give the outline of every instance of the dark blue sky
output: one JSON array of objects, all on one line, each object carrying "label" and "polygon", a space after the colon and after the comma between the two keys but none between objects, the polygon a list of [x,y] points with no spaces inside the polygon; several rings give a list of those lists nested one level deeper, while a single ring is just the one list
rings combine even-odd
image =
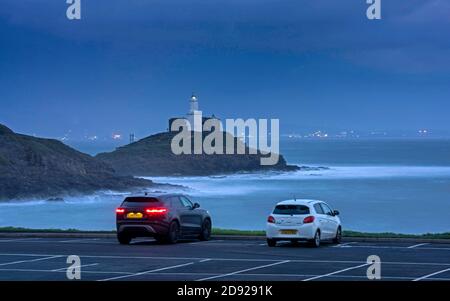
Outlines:
[{"label": "dark blue sky", "polygon": [[367,21],[365,0],[151,0],[82,0],[82,21],[68,21],[65,16],[66,0],[2,0],[0,6],[0,121],[17,131],[44,136],[60,137],[70,129],[78,134],[107,135],[117,131],[127,134],[134,131],[140,137],[166,128],[168,117],[184,114],[188,108],[188,98],[193,90],[199,95],[201,109],[208,114],[214,113],[222,118],[280,118],[281,132],[300,131],[305,128],[415,130],[421,128],[450,131],[450,0],[382,0],[382,21]]}]

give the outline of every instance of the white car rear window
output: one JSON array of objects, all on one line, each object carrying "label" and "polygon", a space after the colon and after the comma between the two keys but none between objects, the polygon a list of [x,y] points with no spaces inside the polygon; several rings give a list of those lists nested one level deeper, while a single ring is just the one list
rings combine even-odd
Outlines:
[{"label": "white car rear window", "polygon": [[277,205],[274,210],[272,214],[287,215],[301,215],[310,214],[310,210],[309,207],[302,205]]}]

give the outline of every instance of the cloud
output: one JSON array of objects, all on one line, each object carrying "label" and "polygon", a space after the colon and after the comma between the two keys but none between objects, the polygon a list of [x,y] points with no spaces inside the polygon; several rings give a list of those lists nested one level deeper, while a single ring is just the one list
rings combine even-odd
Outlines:
[{"label": "cloud", "polygon": [[438,0],[382,1],[382,21],[369,21],[364,14],[368,4],[363,0],[284,0],[212,0],[154,0],[150,1],[132,0],[115,0],[83,1],[83,20],[77,23],[68,21],[65,17],[66,1],[24,0],[4,0],[0,21],[56,36],[60,39],[85,43],[103,44],[117,49],[146,51],[157,53],[192,53],[193,49],[215,49],[222,51],[268,52],[302,54],[320,52],[369,68],[388,70],[390,68],[396,72],[424,72],[441,71],[449,66],[446,59],[450,45],[450,1]]}]

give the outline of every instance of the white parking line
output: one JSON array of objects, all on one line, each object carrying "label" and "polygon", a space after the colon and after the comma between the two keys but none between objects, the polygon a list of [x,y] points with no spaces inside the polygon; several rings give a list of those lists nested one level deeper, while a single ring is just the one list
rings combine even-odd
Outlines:
[{"label": "white parking line", "polygon": [[[94,264],[90,264],[75,266],[70,266],[71,269],[86,267],[92,266],[96,266],[99,264],[97,263],[92,263]],[[52,272],[63,271],[67,270],[70,267],[63,267],[65,268],[55,269],[51,270]]]},{"label": "white parking line", "polygon": [[[244,277],[252,276],[255,277],[296,277],[294,278],[303,277],[314,277],[320,275],[300,274],[278,274],[256,273],[250,273],[246,274],[236,274],[233,276]],[[65,270],[52,270],[30,269],[7,268],[5,269],[0,268],[0,272],[4,271],[8,272],[22,272],[45,273],[65,273]],[[213,273],[202,273],[186,272],[180,273],[160,272],[150,273],[156,276],[160,275],[167,276],[201,276],[216,275]],[[135,274],[130,272],[110,271],[96,271],[89,270],[87,271],[82,271],[83,274],[108,274],[131,275]],[[328,277],[348,278],[363,279],[367,279],[367,276],[357,275],[331,275]],[[402,276],[383,276],[383,279],[404,280],[414,280],[414,277]],[[450,278],[441,278],[429,276],[427,279],[429,280],[442,281],[450,281]]]},{"label": "white parking line", "polygon": [[55,240],[42,240],[39,238],[28,238],[30,239],[25,239],[5,240],[0,240],[0,243],[4,242],[29,243],[31,239],[33,243],[48,244],[57,244],[64,243],[62,244],[72,243],[93,244],[117,244],[116,242],[110,241],[103,241],[99,239],[99,240],[92,241],[81,239],[74,239],[61,241]]},{"label": "white parking line", "polygon": [[344,247],[349,247],[351,243],[352,244],[356,244],[356,242],[349,242],[347,243],[339,244],[332,247],[339,247],[337,248]]},{"label": "white parking line", "polygon": [[[50,270],[34,269],[30,269],[8,268],[4,269],[0,268],[0,271],[22,272],[35,272],[40,273],[44,272],[53,273],[64,273],[67,271],[63,270]],[[92,274],[115,274],[128,275],[132,275],[135,273],[129,272],[128,272],[108,271],[82,271],[83,274],[87,274],[85,273]]]},{"label": "white parking line", "polygon": [[218,242],[222,242],[225,240],[211,240],[207,241],[200,241],[190,242],[186,244],[203,244],[208,243],[210,244]]},{"label": "white parking line", "polygon": [[351,267],[326,274],[321,275],[309,278],[302,280],[303,281],[309,281],[321,278],[330,276],[343,272],[359,268],[370,265],[370,264],[366,263],[361,265]]},{"label": "white parking line", "polygon": [[27,263],[40,261],[47,260],[51,259],[58,258],[62,257],[62,255],[55,255],[57,256],[53,256],[41,258],[29,260],[14,261],[14,262],[1,263],[0,266],[10,265],[14,264]]},{"label": "white parking line", "polygon": [[[57,240],[45,240],[35,237],[37,238],[29,238],[7,239],[0,239],[0,243],[16,242],[19,243],[27,243],[33,240],[33,243],[50,244],[67,243],[90,244],[118,244],[111,239],[101,239],[97,238],[91,239],[72,239],[59,241]],[[429,243],[419,244],[411,246],[388,246],[366,245],[354,245],[358,242],[350,242],[342,244],[333,246],[332,247],[338,248],[361,248],[384,249],[408,249],[427,250],[431,250],[450,251],[450,247],[421,247],[425,245],[429,245]],[[207,244],[211,245],[215,245],[215,242],[220,242],[216,245],[226,245],[233,246],[231,245],[250,246],[263,246],[267,244],[263,243],[252,243],[242,242],[244,243],[225,242],[225,240],[213,240],[206,242],[196,242],[186,243],[186,245]],[[146,241],[134,241],[131,243],[154,242],[150,240]]]},{"label": "white parking line", "polygon": [[411,249],[426,245],[429,245],[429,243],[419,243],[421,244],[416,244],[408,247],[406,248]]},{"label": "white parking line", "polygon": [[212,260],[210,259],[205,259],[198,261],[202,263],[203,262],[207,262]]},{"label": "white parking line", "polygon": [[[389,246],[381,246],[363,245],[350,245],[345,247],[350,248],[361,248],[380,249],[412,249],[409,247]],[[449,251],[450,249],[450,248],[445,247],[439,248],[441,247],[421,247],[414,250],[436,250]]]},{"label": "white parking line", "polygon": [[450,271],[450,268],[446,269],[433,273],[417,278],[412,281],[418,281],[429,278],[438,274],[444,273],[445,272]]},{"label": "white parking line", "polygon": [[134,240],[130,243],[132,244],[147,243],[155,243],[156,241],[157,240],[148,239],[144,239],[142,240]]},{"label": "white parking line", "polygon": [[[226,261],[249,262],[280,262],[281,259],[265,258],[221,258],[207,257],[209,258],[201,257],[203,258],[195,257],[169,257],[147,256],[126,256],[104,255],[78,255],[82,258],[112,259],[138,259],[171,260],[179,260],[198,261],[206,259],[217,261]],[[311,260],[291,259],[288,261],[295,263],[339,263],[360,264],[366,261],[358,260]],[[426,262],[394,262],[384,261],[383,264],[402,265],[414,265],[437,266],[450,266],[450,263]],[[64,254],[60,255],[54,254],[45,254],[23,253],[0,253],[0,256],[17,256],[32,257],[55,256],[68,256],[71,254]]]},{"label": "white parking line", "polygon": [[100,239],[96,238],[87,238],[83,239],[71,239],[67,240],[57,241],[59,243],[64,243],[79,242],[83,242],[88,241],[86,242],[93,241],[97,241]]},{"label": "white parking line", "polygon": [[3,242],[22,242],[22,241],[26,242],[32,240],[38,240],[42,238],[18,238],[16,239],[0,239],[0,243]]},{"label": "white parking line", "polygon": [[125,278],[138,276],[147,274],[160,271],[182,267],[194,264],[194,262],[189,262],[191,263],[182,264],[168,267],[151,270],[133,274],[129,275],[119,276],[105,279],[99,280],[97,281],[107,281],[121,279]]},{"label": "white parking line", "polygon": [[261,266],[259,266],[242,270],[233,272],[231,273],[224,274],[208,277],[197,280],[198,281],[202,281],[214,279],[221,278],[229,276],[234,275],[245,272],[263,268],[278,265],[283,264],[289,262],[289,260],[285,260],[285,261],[278,262]]}]

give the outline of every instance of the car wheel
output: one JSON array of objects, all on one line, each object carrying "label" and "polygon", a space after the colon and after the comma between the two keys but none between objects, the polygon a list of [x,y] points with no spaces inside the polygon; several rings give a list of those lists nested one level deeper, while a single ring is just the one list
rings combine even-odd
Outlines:
[{"label": "car wheel", "polygon": [[320,247],[321,239],[320,232],[318,229],[315,234],[314,239],[310,242],[312,246],[318,248],[316,247]]},{"label": "car wheel", "polygon": [[131,242],[131,237],[127,235],[123,234],[118,234],[117,237],[120,244],[127,245]]},{"label": "car wheel", "polygon": [[275,247],[277,243],[275,239],[267,239],[267,243],[269,247]]},{"label": "car wheel", "polygon": [[334,243],[339,244],[341,243],[342,237],[342,231],[340,227],[338,227],[335,238],[333,240]]},{"label": "car wheel", "polygon": [[199,235],[199,239],[203,241],[207,241],[210,240],[211,236],[211,221],[208,219],[206,219],[203,223],[200,236]]},{"label": "car wheel", "polygon": [[169,225],[169,230],[165,240],[166,240],[167,243],[172,244],[176,243],[178,241],[180,229],[178,222],[174,221]]}]

